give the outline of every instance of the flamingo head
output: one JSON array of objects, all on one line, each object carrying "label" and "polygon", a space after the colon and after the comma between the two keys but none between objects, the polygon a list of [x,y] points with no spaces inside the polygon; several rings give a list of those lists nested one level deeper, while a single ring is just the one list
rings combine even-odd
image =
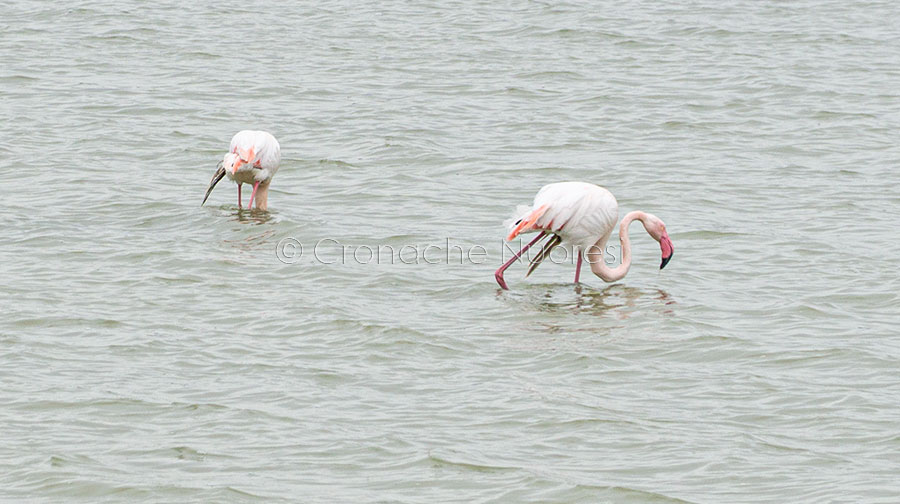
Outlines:
[{"label": "flamingo head", "polygon": [[245,162],[239,155],[235,153],[230,152],[225,154],[223,160],[222,164],[223,168],[229,172],[234,175],[238,170]]},{"label": "flamingo head", "polygon": [[647,231],[660,245],[662,257],[660,267],[661,270],[667,265],[673,255],[674,249],[672,242],[668,236],[665,224],[661,219],[651,214],[647,214],[648,218],[645,227]]}]

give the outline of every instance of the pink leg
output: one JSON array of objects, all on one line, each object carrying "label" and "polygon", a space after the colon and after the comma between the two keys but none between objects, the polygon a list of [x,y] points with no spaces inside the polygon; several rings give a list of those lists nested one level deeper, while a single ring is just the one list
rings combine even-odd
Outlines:
[{"label": "pink leg", "polygon": [[248,204],[248,209],[252,209],[253,202],[258,188],[260,184],[260,181],[256,181],[254,184],[253,189],[251,196],[250,201]]},{"label": "pink leg", "polygon": [[502,289],[509,290],[509,289],[503,277],[503,274],[505,270],[533,245],[546,235],[546,232],[541,232],[538,236],[525,246],[508,261],[495,271],[495,277],[496,280]]},{"label": "pink leg", "polygon": [[576,253],[578,253],[578,259],[576,267],[576,271],[574,283],[578,284],[579,282],[581,267],[582,269],[583,256],[580,251],[579,252],[576,248]]},{"label": "pink leg", "polygon": [[241,194],[242,184],[240,183],[238,183],[238,206],[240,210],[242,207],[242,199]]}]

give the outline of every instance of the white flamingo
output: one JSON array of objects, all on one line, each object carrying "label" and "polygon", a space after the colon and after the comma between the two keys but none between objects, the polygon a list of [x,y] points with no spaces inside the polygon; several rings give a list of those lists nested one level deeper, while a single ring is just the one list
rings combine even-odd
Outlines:
[{"label": "white flamingo", "polygon": [[604,263],[603,256],[607,242],[618,218],[618,205],[616,199],[607,189],[586,182],[561,182],[543,186],[535,197],[533,206],[521,212],[513,219],[507,241],[523,233],[540,231],[539,235],[499,268],[495,273],[495,278],[502,289],[509,289],[503,277],[504,271],[535,243],[549,235],[550,239],[544,245],[540,253],[533,258],[526,277],[548,256],[553,248],[561,243],[573,246],[578,256],[575,278],[575,283],[579,282],[582,261],[586,254],[592,272],[606,282],[615,282],[626,275],[631,265],[631,248],[627,228],[634,219],[641,221],[645,229],[660,245],[662,256],[660,269],[664,268],[673,255],[673,245],[667,234],[664,222],[654,215],[640,211],[633,211],[624,216],[620,224],[619,235],[622,252],[622,262],[617,268],[610,268]]},{"label": "white flamingo", "polygon": [[209,185],[201,206],[205,203],[216,184],[225,176],[237,183],[238,191],[238,207],[241,208],[241,187],[245,183],[254,185],[250,200],[247,208],[251,210],[255,198],[257,210],[267,210],[268,191],[271,180],[277,171],[279,166],[281,157],[279,144],[273,135],[264,131],[243,130],[234,135],[231,141],[229,152],[225,154]]}]

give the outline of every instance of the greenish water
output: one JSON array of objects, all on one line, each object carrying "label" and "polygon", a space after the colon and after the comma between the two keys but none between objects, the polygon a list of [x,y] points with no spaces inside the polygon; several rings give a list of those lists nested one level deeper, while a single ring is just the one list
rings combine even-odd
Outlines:
[{"label": "greenish water", "polygon": [[[900,12],[893,2],[535,2],[249,4],[234,2],[25,2],[7,3],[0,25],[0,170],[4,185],[0,349],[0,497],[13,501],[276,502],[897,502],[900,498],[900,334],[897,221],[900,108]],[[625,280],[609,286],[589,274],[577,288],[569,264],[545,264],[526,280],[524,264],[508,270],[509,293],[498,290],[492,274],[504,257],[502,222],[545,183],[584,179],[610,188],[624,212],[641,208],[665,219],[677,254],[661,273],[657,244],[633,227],[635,263]],[[268,129],[281,141],[283,162],[270,190],[268,214],[238,212],[234,186],[223,183],[201,209],[202,194],[233,133],[244,128]],[[485,250],[476,260],[340,261],[340,248],[433,246],[438,258],[447,245]],[[275,248],[289,239],[304,246],[304,255],[287,260]],[[320,241],[323,261],[310,255]]]}]

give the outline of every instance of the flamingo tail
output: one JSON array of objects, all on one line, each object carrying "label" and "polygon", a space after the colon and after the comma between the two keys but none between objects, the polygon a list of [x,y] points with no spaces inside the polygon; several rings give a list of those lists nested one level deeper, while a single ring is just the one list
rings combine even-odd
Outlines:
[{"label": "flamingo tail", "polygon": [[546,243],[542,248],[538,255],[533,258],[530,263],[530,266],[525,276],[526,278],[540,265],[542,261],[548,257],[553,249],[561,243],[562,239],[559,235],[554,234]]}]

